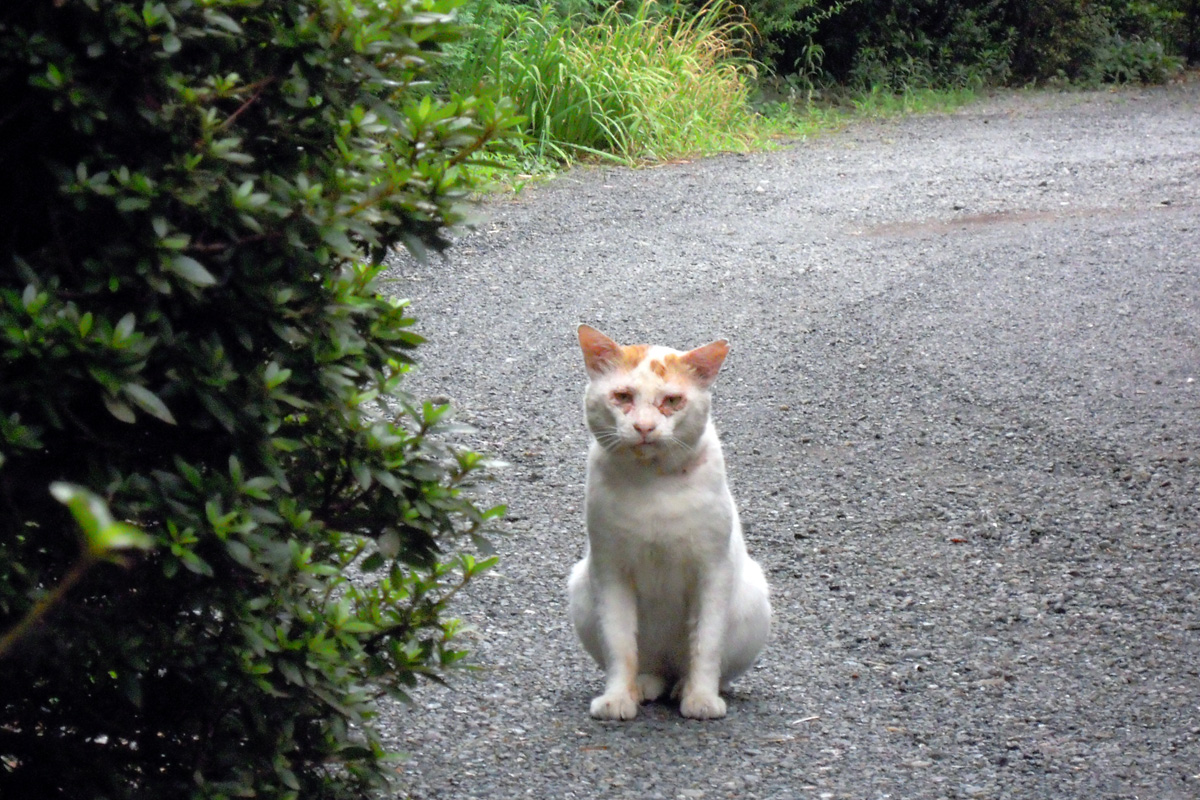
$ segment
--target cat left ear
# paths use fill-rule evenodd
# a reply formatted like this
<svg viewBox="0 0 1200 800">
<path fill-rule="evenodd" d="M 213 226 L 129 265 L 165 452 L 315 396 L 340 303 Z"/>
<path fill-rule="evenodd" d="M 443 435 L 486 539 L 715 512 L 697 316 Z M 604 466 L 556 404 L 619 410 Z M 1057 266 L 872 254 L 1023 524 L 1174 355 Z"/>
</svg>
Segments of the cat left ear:
<svg viewBox="0 0 1200 800">
<path fill-rule="evenodd" d="M 578 337 L 588 372 L 594 375 L 598 375 L 606 373 L 621 360 L 621 347 L 614 341 L 599 331 L 583 323 L 578 329 Z"/>
<path fill-rule="evenodd" d="M 728 341 L 721 339 L 687 352 L 680 359 L 688 364 L 694 374 L 705 388 L 715 380 L 729 350 Z"/>
</svg>

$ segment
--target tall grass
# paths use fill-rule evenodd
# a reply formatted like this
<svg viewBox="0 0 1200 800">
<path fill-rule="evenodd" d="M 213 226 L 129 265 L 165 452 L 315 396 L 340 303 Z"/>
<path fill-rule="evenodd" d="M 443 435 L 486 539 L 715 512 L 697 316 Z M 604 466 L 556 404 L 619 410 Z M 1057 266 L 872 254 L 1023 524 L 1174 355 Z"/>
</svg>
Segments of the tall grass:
<svg viewBox="0 0 1200 800">
<path fill-rule="evenodd" d="M 758 134 L 750 104 L 755 67 L 735 43 L 748 40 L 747 22 L 728 0 L 718 0 L 685 17 L 662 12 L 649 0 L 628 12 L 615 5 L 589 20 L 581 15 L 564 17 L 550 4 L 534 9 L 485 0 L 474 10 L 474 32 L 448 78 L 451 88 L 468 91 L 479 82 L 496 82 L 526 119 L 525 132 L 536 157 L 569 160 L 585 155 L 605 155 L 627 161 L 645 158 L 663 160 L 691 154 L 742 148 Z"/>
</svg>

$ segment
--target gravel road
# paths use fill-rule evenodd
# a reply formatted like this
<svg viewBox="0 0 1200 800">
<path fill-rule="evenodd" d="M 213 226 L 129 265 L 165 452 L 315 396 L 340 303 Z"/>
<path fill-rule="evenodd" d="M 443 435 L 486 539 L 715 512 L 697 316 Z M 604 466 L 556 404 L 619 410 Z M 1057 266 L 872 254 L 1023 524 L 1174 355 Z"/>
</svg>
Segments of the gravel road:
<svg viewBox="0 0 1200 800">
<path fill-rule="evenodd" d="M 476 673 L 418 691 L 415 706 L 386 706 L 388 743 L 410 755 L 397 769 L 411 798 L 438 798 L 1047 798 L 1200 798 L 1200 82 L 1170 88 L 1077 94 L 1001 93 L 953 113 L 861 124 L 766 154 L 728 156 L 643 169 L 584 169 L 485 206 L 478 231 L 462 235 L 446 261 L 393 263 L 396 293 L 410 297 L 429 342 L 413 390 L 449 396 L 479 432 L 470 442 L 511 463 L 486 498 L 511 506 L 500 566 L 457 606 L 476 630 Z M 584 374 L 573 332 L 583 321 L 623 341 L 691 347 L 725 336 L 733 347 L 715 391 L 715 413 L 751 549 L 772 584 L 776 627 L 759 665 L 736 685 L 726 720 L 706 723 L 683 720 L 671 705 L 647 705 L 633 723 L 598 723 L 587 716 L 602 675 L 577 644 L 565 609 L 565 577 L 583 549 Z"/>
</svg>

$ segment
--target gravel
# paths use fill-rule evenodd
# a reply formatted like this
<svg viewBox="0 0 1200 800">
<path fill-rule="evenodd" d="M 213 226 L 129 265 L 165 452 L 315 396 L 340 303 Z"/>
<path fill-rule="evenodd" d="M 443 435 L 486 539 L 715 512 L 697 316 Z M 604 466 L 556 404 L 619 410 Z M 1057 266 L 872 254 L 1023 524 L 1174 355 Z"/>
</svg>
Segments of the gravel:
<svg viewBox="0 0 1200 800">
<path fill-rule="evenodd" d="M 437 798 L 1197 798 L 1200 790 L 1200 84 L 1079 94 L 1001 93 L 949 114 L 862 123 L 769 153 L 727 156 L 641 169 L 586 168 L 483 206 L 478 230 L 462 235 L 447 258 L 420 265 L 397 257 L 389 273 L 430 339 L 410 389 L 449 397 L 478 432 L 469 442 L 510 463 L 483 498 L 510 506 L 500 566 L 462 599 L 456 610 L 474 627 L 473 672 L 417 691 L 414 704 L 384 706 L 387 743 L 407 755 L 398 765 L 404 797 Z M 736 685 L 726 720 L 706 723 L 683 720 L 671 705 L 649 705 L 630 723 L 598 723 L 586 711 L 603 681 L 574 638 L 565 609 L 565 577 L 583 549 L 584 374 L 573 331 L 584 320 L 620 340 L 689 347 L 727 336 L 733 348 L 715 392 L 715 412 L 752 553 L 768 573 L 776 611 L 774 634 L 758 666 Z"/>
</svg>

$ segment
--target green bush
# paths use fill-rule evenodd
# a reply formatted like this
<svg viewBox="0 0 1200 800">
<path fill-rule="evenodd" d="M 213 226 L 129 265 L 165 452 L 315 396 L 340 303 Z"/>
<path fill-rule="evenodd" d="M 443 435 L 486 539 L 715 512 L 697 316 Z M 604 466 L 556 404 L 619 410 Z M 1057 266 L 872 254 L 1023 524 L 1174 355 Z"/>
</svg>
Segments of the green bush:
<svg viewBox="0 0 1200 800">
<path fill-rule="evenodd" d="M 1127 38 L 1113 33 L 1096 51 L 1094 59 L 1088 72 L 1092 82 L 1111 83 L 1164 83 L 1183 69 L 1184 61 L 1182 57 L 1167 54 L 1162 43 L 1156 40 L 1145 40 L 1138 37 Z"/>
<path fill-rule="evenodd" d="M 822 19 L 809 36 L 810 46 L 819 49 L 827 79 L 865 92 L 877 88 L 898 91 L 931 88 L 960 88 L 999 83 L 1007 77 L 1014 41 L 1002 18 L 1002 0 L 971 0 L 965 3 L 942 0 L 855 0 L 837 8 L 838 13 Z M 826 0 L 823 6 L 836 7 Z"/>
<path fill-rule="evenodd" d="M 1085 0 L 1035 0 L 1028 3 L 1011 3 L 1007 9 L 1005 19 L 1015 33 L 1015 49 L 1012 61 L 1012 73 L 1021 82 L 1059 78 L 1078 81 L 1087 73 L 1097 50 L 1110 34 L 1102 8 Z"/>
<path fill-rule="evenodd" d="M 1028 4 L 1012 4 L 1008 7 L 1007 20 L 1016 34 L 1017 47 L 1013 57 L 1013 75 L 1021 81 L 1066 80 L 1083 84 L 1138 82 L 1161 83 L 1178 73 L 1185 62 L 1181 55 L 1187 49 L 1185 0 L 1170 0 L 1162 4 L 1127 0 L 1107 3 L 1094 3 L 1083 0 L 1039 0 Z M 1190 13 L 1193 20 L 1200 7 L 1194 3 Z"/>
<path fill-rule="evenodd" d="M 780 75 L 800 74 L 807 77 L 819 72 L 824 56 L 824 48 L 813 39 L 824 24 L 840 26 L 839 17 L 847 8 L 856 4 L 860 0 L 746 0 L 743 4 L 748 19 L 755 33 L 753 44 L 755 55 Z"/>
<path fill-rule="evenodd" d="M 441 46 L 457 37 L 452 0 L 167 0 L 133 3 L 99 0 L 6 0 L 0 20 L 0 401 L 0 798 L 360 797 L 385 785 L 390 768 L 374 725 L 374 697 L 396 693 L 462 659 L 459 624 L 446 614 L 449 597 L 491 561 L 471 555 L 501 509 L 480 510 L 468 492 L 484 462 L 454 445 L 447 407 L 416 402 L 401 389 L 419 338 L 404 302 L 381 295 L 381 257 L 397 241 L 416 249 L 443 245 L 445 227 L 461 219 L 473 159 L 512 123 L 504 106 L 485 96 L 425 97 L 421 86 Z"/>
<path fill-rule="evenodd" d="M 1118 80 L 1162 81 L 1174 73 L 1182 62 L 1177 56 L 1195 53 L 1200 6 L 1192 0 L 1112 0 L 1103 3 L 1086 0 L 791 0 L 746 0 L 747 15 L 765 39 L 759 48 L 779 76 L 799 75 L 807 81 L 843 84 L 857 90 L 965 87 L 1055 79 L 1085 83 Z"/>
</svg>

